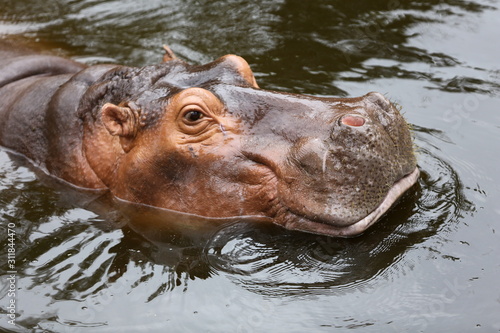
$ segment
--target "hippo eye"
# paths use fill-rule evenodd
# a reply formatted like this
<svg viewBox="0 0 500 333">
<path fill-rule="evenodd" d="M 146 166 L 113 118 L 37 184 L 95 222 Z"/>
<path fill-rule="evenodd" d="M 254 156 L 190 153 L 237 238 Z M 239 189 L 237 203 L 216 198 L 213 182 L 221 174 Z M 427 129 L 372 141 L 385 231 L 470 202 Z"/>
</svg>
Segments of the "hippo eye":
<svg viewBox="0 0 500 333">
<path fill-rule="evenodd" d="M 187 112 L 186 112 L 184 116 L 184 119 L 189 122 L 192 123 L 197 121 L 203 118 L 204 116 L 205 115 L 201 112 L 196 110 L 191 110 Z"/>
<path fill-rule="evenodd" d="M 212 118 L 210 115 L 210 111 L 196 104 L 189 104 L 180 110 L 179 115 L 179 124 L 181 131 L 189 135 L 193 135 L 201 133 L 213 123 Z"/>
</svg>

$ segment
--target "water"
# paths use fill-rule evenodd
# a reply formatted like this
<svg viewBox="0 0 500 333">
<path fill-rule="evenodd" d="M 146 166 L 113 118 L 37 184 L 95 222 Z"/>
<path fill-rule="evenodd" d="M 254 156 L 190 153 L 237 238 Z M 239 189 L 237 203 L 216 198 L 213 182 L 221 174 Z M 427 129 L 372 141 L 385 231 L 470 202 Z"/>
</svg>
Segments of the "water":
<svg viewBox="0 0 500 333">
<path fill-rule="evenodd" d="M 404 116 L 412 123 L 422 176 L 418 184 L 383 220 L 357 239 L 336 239 L 286 231 L 277 227 L 246 222 L 225 224 L 212 230 L 167 231 L 160 241 L 150 241 L 126 226 L 117 226 L 112 214 L 98 215 L 92 207 L 92 194 L 81 197 L 37 178 L 34 173 L 6 151 L 0 151 L 0 235 L 2 247 L 0 261 L 0 329 L 18 332 L 323 332 L 352 330 L 362 332 L 500 332 L 500 211 L 499 140 L 500 134 L 499 1 L 292 1 L 153 1 L 54 0 L 0 0 L 0 34 L 21 35 L 44 47 L 88 63 L 111 62 L 137 66 L 159 62 L 162 44 L 168 43 L 180 58 L 193 63 L 204 63 L 231 52 L 247 58 L 262 88 L 326 96 L 358 96 L 374 90 L 384 93 L 403 107 Z M 8 224 L 15 224 L 17 326 L 8 325 L 9 286 L 7 258 Z"/>
</svg>

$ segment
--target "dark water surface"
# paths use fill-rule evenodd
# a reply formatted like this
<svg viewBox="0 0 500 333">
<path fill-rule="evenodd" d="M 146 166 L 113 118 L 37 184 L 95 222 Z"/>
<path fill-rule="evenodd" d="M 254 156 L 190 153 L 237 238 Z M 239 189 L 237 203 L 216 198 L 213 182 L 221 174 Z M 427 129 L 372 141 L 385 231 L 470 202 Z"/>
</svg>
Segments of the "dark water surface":
<svg viewBox="0 0 500 333">
<path fill-rule="evenodd" d="M 127 227 L 119 228 L 80 201 L 46 183 L 4 151 L 0 150 L 0 330 L 42 332 L 323 332 L 339 331 L 378 332 L 500 332 L 500 6 L 498 1 L 425 0 L 421 1 L 386 0 L 380 1 L 271 1 L 89 0 L 0 0 L 0 35 L 20 35 L 50 49 L 88 63 L 113 62 L 139 66 L 160 61 L 162 44 L 167 43 L 181 58 L 192 63 L 204 63 L 231 52 L 247 58 L 262 88 L 326 96 L 358 96 L 375 90 L 383 93 L 402 106 L 405 116 L 413 126 L 422 176 L 418 184 L 384 219 L 358 238 L 336 239 L 286 231 L 280 228 L 249 223 L 228 224 L 210 232 L 172 232 L 162 236 L 162 242 L 151 242 Z M 17 327 L 8 323 L 9 288 L 7 255 L 8 225 L 15 226 Z"/>
</svg>

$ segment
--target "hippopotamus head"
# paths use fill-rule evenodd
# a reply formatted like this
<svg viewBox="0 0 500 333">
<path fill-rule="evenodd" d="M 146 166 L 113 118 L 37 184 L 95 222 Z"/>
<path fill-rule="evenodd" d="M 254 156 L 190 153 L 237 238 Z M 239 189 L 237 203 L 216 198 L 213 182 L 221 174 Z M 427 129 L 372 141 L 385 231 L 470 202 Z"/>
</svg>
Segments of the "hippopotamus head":
<svg viewBox="0 0 500 333">
<path fill-rule="evenodd" d="M 98 84 L 88 90 L 80 106 L 85 122 L 84 148 L 86 156 L 94 171 L 118 198 L 151 206 L 209 217 L 252 217 L 268 219 L 289 229 L 338 236 L 350 236 L 359 234 L 381 217 L 402 194 L 416 182 L 418 175 L 409 127 L 395 106 L 382 95 L 374 92 L 355 98 L 324 98 L 260 90 L 248 64 L 238 56 L 228 55 L 206 65 L 192 66 L 174 58 L 162 64 L 140 68 L 118 67 L 104 75 Z"/>
</svg>

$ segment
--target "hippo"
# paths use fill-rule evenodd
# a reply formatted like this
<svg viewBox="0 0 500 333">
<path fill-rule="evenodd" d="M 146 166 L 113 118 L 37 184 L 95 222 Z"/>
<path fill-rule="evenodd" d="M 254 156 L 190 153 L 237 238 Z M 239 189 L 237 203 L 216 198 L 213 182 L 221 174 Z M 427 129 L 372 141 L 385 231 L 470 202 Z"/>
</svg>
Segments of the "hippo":
<svg viewBox="0 0 500 333">
<path fill-rule="evenodd" d="M 260 218 L 290 229 L 316 234 L 343 237 L 359 235 L 383 216 L 398 199 L 418 181 L 419 173 L 409 126 L 395 106 L 380 93 L 372 92 L 360 97 L 347 98 L 317 97 L 260 89 L 248 63 L 237 55 L 226 55 L 208 64 L 191 65 L 177 58 L 167 46 L 161 62 L 143 67 L 132 67 L 113 64 L 88 65 L 66 58 L 17 46 L 0 40 L 0 145 L 11 152 L 25 157 L 33 166 L 73 187 L 108 191 L 116 200 L 209 218 L 239 217 Z"/>
</svg>

